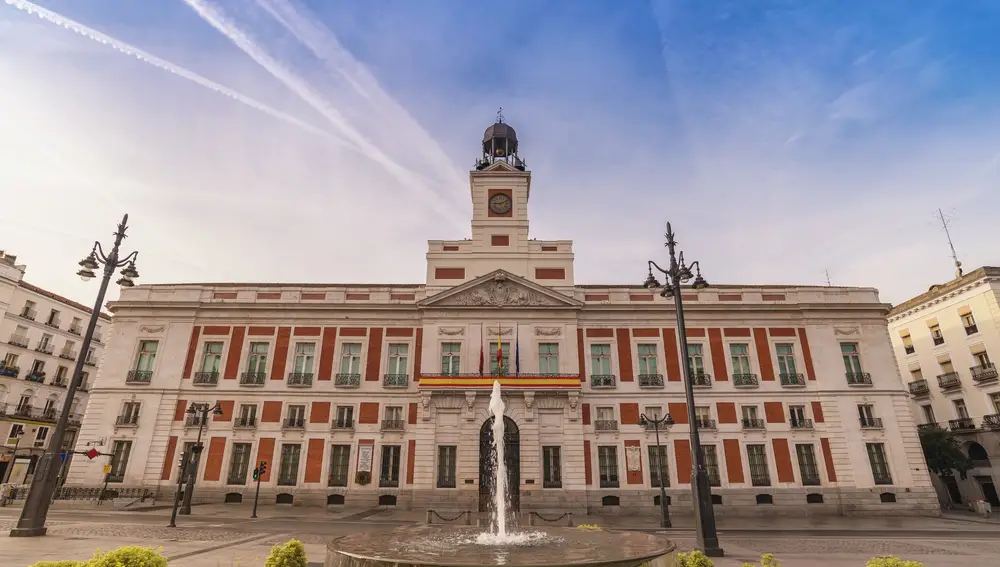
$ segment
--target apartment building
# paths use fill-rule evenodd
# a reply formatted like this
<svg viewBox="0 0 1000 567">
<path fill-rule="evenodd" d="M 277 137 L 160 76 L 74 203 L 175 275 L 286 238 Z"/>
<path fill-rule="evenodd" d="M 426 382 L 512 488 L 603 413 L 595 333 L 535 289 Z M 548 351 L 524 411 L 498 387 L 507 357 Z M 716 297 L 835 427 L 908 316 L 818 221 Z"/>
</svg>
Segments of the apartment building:
<svg viewBox="0 0 1000 567">
<path fill-rule="evenodd" d="M 84 356 L 83 385 L 77 392 L 72 409 L 71 431 L 63 446 L 73 448 L 87 398 L 104 347 L 103 324 L 98 326 L 90 352 L 80 353 L 82 337 L 92 309 L 24 281 L 25 266 L 16 263 L 16 257 L 0 251 L 0 346 L 0 481 L 19 483 L 30 479 L 36 461 L 45 449 L 62 407 L 73 369 L 79 356 Z M 110 322 L 110 316 L 102 315 L 102 322 Z"/>
<path fill-rule="evenodd" d="M 931 287 L 928 291 L 893 308 L 888 317 L 889 327 L 898 364 L 904 374 L 916 418 L 923 427 L 935 425 L 948 429 L 958 440 L 974 467 L 963 480 L 959 475 L 934 479 L 942 503 L 965 504 L 970 499 L 986 499 L 995 507 L 1000 506 L 997 490 L 1000 479 L 1000 385 L 997 368 L 991 357 L 1000 353 L 1000 267 L 982 267 L 968 274 L 960 274 L 952 281 Z"/>
<path fill-rule="evenodd" d="M 673 303 L 639 286 L 576 285 L 572 241 L 537 241 L 528 236 L 529 173 L 518 156 L 515 130 L 500 121 L 485 131 L 482 158 L 471 175 L 472 239 L 429 241 L 426 282 L 409 285 L 239 283 L 144 285 L 126 289 L 110 307 L 115 316 L 114 338 L 93 391 L 80 439 L 103 441 L 112 484 L 173 492 L 180 458 L 201 438 L 205 449 L 198 465 L 195 501 L 234 502 L 254 498 L 253 468 L 267 462 L 260 488 L 263 502 L 325 506 L 393 506 L 445 510 L 484 509 L 494 470 L 487 451 L 492 438 L 488 399 L 494 381 L 500 380 L 505 404 L 506 462 L 515 510 L 656 513 L 661 482 L 677 514 L 690 513 L 691 451 L 681 363 L 693 370 L 697 415 L 716 505 L 729 514 L 927 514 L 938 510 L 886 329 L 887 305 L 869 288 L 723 285 L 685 292 L 689 357 L 682 361 Z M 103 460 L 74 461 L 68 483 L 93 487 L 104 481 Z M 653 428 L 640 426 L 640 416 L 659 417 L 669 414 L 675 422 L 656 438 Z"/>
</svg>

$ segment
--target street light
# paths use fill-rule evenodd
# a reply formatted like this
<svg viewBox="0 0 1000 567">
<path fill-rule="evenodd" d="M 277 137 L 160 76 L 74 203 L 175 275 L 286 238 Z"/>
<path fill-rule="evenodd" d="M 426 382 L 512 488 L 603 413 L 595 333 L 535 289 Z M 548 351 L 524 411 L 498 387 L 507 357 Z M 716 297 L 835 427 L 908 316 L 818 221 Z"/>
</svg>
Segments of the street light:
<svg viewBox="0 0 1000 567">
<path fill-rule="evenodd" d="M 82 344 L 57 424 L 45 451 L 37 462 L 33 479 L 16 527 L 11 530 L 10 537 L 29 537 L 46 535 L 45 521 L 57 486 L 62 460 L 60 456 L 74 398 L 81 381 L 83 365 L 91 344 L 96 326 L 99 319 L 110 279 L 117 268 L 124 268 L 117 283 L 124 287 L 132 287 L 139 275 L 135 267 L 137 252 L 133 251 L 123 258 L 119 257 L 119 247 L 126 236 L 128 217 L 126 213 L 114 233 L 114 244 L 109 254 L 105 254 L 101 243 L 96 241 L 90 254 L 79 263 L 81 270 L 76 274 L 86 281 L 96 276 L 94 271 L 104 264 L 103 277 Z"/>
<path fill-rule="evenodd" d="M 218 416 L 224 414 L 219 402 L 212 407 L 204 406 L 193 404 L 188 408 L 187 413 L 193 417 L 198 417 L 198 435 L 196 443 L 192 448 L 191 462 L 187 468 L 187 485 L 183 495 L 183 502 L 179 511 L 180 515 L 190 515 L 193 493 L 202 450 L 202 445 L 201 441 L 204 428 L 207 422 L 208 413 Z"/>
<path fill-rule="evenodd" d="M 666 471 L 663 465 L 664 461 L 664 454 L 660 444 L 659 429 L 662 426 L 666 427 L 674 424 L 674 421 L 669 414 L 659 418 L 650 418 L 643 413 L 640 416 L 638 424 L 643 427 L 653 426 L 655 434 L 655 439 L 657 450 L 657 473 L 659 481 L 660 494 L 661 520 L 661 527 L 667 528 L 672 527 L 669 515 L 669 505 L 667 501 L 667 496 L 665 491 Z"/>
<path fill-rule="evenodd" d="M 9 438 L 15 438 L 15 444 L 11 453 L 11 458 L 3 478 L 2 484 L 8 484 L 16 458 L 16 453 L 19 447 L 19 443 L 24 434 L 23 426 L 13 433 Z"/>
<path fill-rule="evenodd" d="M 672 295 L 675 305 L 678 335 L 681 351 L 694 477 L 692 488 L 695 506 L 697 544 L 708 557 L 722 557 L 725 553 L 719 545 L 708 475 L 704 462 L 695 410 L 691 371 L 688 363 L 688 350 L 682 300 L 682 284 L 692 280 L 691 287 L 696 290 L 708 287 L 708 283 L 701 275 L 699 262 L 685 263 L 683 252 L 677 253 L 675 235 L 669 222 L 666 226 L 665 245 L 669 254 L 669 269 L 664 269 L 652 261 L 648 261 L 648 276 L 643 286 L 650 289 L 662 288 L 660 295 L 665 298 Z M 654 268 L 666 278 L 662 285 L 653 274 Z"/>
</svg>

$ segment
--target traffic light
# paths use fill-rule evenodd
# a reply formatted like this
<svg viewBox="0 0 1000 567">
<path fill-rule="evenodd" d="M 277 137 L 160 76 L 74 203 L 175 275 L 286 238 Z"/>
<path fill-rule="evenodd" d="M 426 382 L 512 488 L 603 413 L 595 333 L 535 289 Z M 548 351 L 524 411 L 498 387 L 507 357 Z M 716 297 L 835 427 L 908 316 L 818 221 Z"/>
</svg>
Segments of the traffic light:
<svg viewBox="0 0 1000 567">
<path fill-rule="evenodd" d="M 259 467 L 259 475 L 262 476 L 266 474 L 267 470 L 267 462 L 265 461 L 261 461 Z"/>
</svg>

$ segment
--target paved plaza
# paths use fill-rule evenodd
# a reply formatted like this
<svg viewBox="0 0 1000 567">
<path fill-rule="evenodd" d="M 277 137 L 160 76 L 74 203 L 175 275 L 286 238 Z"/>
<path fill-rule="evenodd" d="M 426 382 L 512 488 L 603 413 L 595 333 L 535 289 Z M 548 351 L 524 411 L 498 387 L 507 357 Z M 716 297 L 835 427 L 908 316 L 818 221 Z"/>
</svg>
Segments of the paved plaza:
<svg viewBox="0 0 1000 567">
<path fill-rule="evenodd" d="M 159 509 L 130 512 L 97 509 L 81 510 L 55 510 L 50 513 L 49 535 L 43 538 L 10 538 L 5 536 L 20 511 L 16 508 L 0 508 L 0 566 L 25 567 L 39 560 L 85 559 L 98 549 L 107 550 L 122 545 L 161 546 L 172 567 L 261 567 L 271 546 L 294 537 L 304 541 L 310 562 L 323 562 L 325 542 L 334 536 L 357 532 L 375 533 L 425 521 L 423 513 L 387 510 L 349 510 L 331 514 L 319 509 L 270 506 L 259 509 L 259 519 L 251 520 L 249 505 L 196 505 L 192 516 L 179 518 L 178 528 L 168 528 L 169 510 Z M 835 567 L 861 566 L 873 555 L 890 554 L 921 561 L 928 567 L 950 567 L 991 564 L 1000 552 L 1000 520 L 981 521 L 971 516 L 953 516 L 945 518 L 891 518 L 731 519 L 719 517 L 720 538 L 728 557 L 715 562 L 720 567 L 735 567 L 766 552 L 774 553 L 785 567 L 821 565 Z M 609 528 L 628 528 L 657 531 L 653 518 L 609 517 L 574 517 L 575 524 L 595 524 Z M 676 542 L 682 550 L 695 546 L 689 518 L 680 517 L 663 535 Z"/>
</svg>

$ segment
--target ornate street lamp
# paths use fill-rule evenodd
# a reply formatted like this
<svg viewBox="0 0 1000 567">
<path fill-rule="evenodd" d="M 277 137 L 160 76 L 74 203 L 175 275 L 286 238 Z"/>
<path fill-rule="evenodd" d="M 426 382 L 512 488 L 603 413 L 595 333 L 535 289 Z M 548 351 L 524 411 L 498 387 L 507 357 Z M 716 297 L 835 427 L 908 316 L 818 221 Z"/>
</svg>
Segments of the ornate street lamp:
<svg viewBox="0 0 1000 567">
<path fill-rule="evenodd" d="M 682 284 L 692 280 L 691 287 L 696 290 L 708 287 L 707 281 L 701 275 L 699 262 L 685 263 L 683 252 L 677 253 L 675 235 L 669 222 L 667 223 L 665 236 L 669 257 L 669 267 L 664 269 L 652 261 L 648 261 L 648 276 L 643 286 L 649 289 L 662 288 L 660 295 L 665 298 L 672 296 L 675 304 L 678 337 L 680 342 L 693 468 L 692 488 L 695 506 L 697 546 L 709 557 L 721 557 L 725 553 L 719 545 L 708 474 L 705 467 L 695 410 L 691 371 L 688 362 L 688 351 L 682 299 Z M 654 268 L 666 278 L 662 285 L 653 274 Z"/>
<path fill-rule="evenodd" d="M 196 443 L 191 450 L 192 453 L 190 462 L 187 467 L 187 485 L 183 495 L 183 502 L 178 513 L 182 515 L 190 515 L 191 511 L 191 506 L 202 449 L 202 434 L 207 422 L 208 415 L 211 413 L 217 416 L 222 415 L 223 411 L 220 404 L 218 403 L 211 407 L 192 404 L 188 409 L 186 413 L 197 419 L 199 429 Z"/>
<path fill-rule="evenodd" d="M 116 269 L 121 267 L 121 278 L 116 282 L 122 287 L 132 287 L 139 275 L 135 267 L 137 252 L 133 251 L 122 259 L 119 255 L 120 245 L 126 236 L 128 215 L 126 214 L 117 227 L 113 246 L 109 254 L 105 254 L 100 242 L 96 242 L 90 254 L 79 263 L 81 269 L 76 273 L 85 281 L 96 277 L 95 271 L 103 264 L 104 268 L 100 287 L 83 340 L 79 356 L 77 360 L 58 421 L 45 451 L 36 464 L 35 473 L 16 527 L 11 530 L 10 537 L 28 537 L 45 535 L 47 530 L 45 523 L 58 481 L 62 460 L 60 454 L 69 420 L 72 403 L 82 378 L 83 365 L 91 344 L 110 280 Z"/>
<path fill-rule="evenodd" d="M 662 426 L 665 428 L 675 423 L 669 414 L 659 418 L 650 418 L 643 413 L 640 416 L 638 424 L 643 427 L 653 426 L 655 434 L 655 439 L 657 450 L 657 475 L 659 480 L 660 496 L 661 520 L 661 527 L 667 528 L 672 527 L 669 515 L 669 506 L 665 489 L 667 471 L 663 464 L 665 460 L 663 450 L 660 444 L 659 430 Z"/>
</svg>

